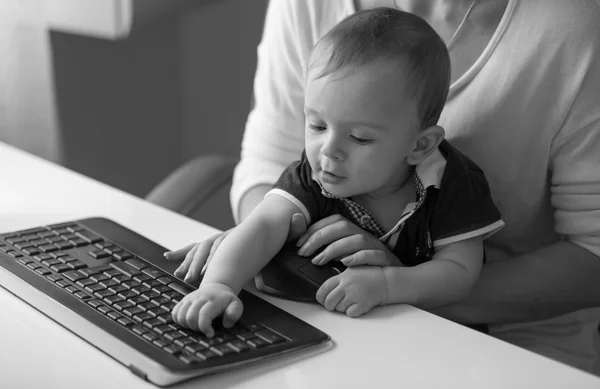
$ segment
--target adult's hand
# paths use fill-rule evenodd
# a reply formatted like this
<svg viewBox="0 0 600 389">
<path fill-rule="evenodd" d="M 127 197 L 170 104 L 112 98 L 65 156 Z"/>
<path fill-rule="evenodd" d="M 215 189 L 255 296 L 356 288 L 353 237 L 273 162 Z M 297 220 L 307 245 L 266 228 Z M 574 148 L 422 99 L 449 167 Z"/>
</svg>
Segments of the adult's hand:
<svg viewBox="0 0 600 389">
<path fill-rule="evenodd" d="M 401 261 L 389 250 L 387 246 L 374 236 L 337 213 L 312 224 L 298 241 L 297 245 L 300 249 L 298 253 L 304 256 L 311 256 L 323 246 L 327 246 L 322 252 L 313 258 L 312 263 L 322 265 L 332 260 L 339 260 L 347 266 L 371 265 L 380 266 L 402 266 Z"/>
<path fill-rule="evenodd" d="M 192 243 L 177 250 L 166 252 L 164 255 L 167 260 L 172 261 L 183 261 L 173 274 L 177 277 L 182 278 L 187 282 L 195 282 L 200 276 L 204 274 L 216 250 L 232 229 L 222 232 L 218 233 L 210 237 L 199 243 Z M 290 229 L 287 240 L 289 242 L 295 242 L 307 229 L 306 220 L 302 214 L 293 214 L 290 224 Z"/>
</svg>

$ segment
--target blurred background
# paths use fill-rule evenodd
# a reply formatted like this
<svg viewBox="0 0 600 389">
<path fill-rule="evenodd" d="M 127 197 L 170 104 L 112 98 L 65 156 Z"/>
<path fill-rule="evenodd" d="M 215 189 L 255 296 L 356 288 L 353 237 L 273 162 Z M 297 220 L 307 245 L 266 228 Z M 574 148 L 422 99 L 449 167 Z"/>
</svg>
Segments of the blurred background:
<svg viewBox="0 0 600 389">
<path fill-rule="evenodd" d="M 251 104 L 253 78 L 256 64 L 256 49 L 260 39 L 268 0 L 0 0 L 0 140 L 142 198 L 164 177 L 187 160 L 206 153 L 220 153 L 238 157 L 244 126 Z M 233 225 L 227 188 L 200 209 L 193 217 L 221 229 Z"/>
</svg>

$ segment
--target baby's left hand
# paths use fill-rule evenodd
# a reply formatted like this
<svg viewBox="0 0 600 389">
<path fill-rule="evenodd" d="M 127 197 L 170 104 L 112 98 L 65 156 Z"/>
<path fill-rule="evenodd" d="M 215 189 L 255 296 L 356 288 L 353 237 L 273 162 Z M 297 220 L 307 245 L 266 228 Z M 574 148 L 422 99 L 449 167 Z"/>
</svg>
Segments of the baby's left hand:
<svg viewBox="0 0 600 389">
<path fill-rule="evenodd" d="M 317 301 L 330 311 L 335 310 L 346 314 L 350 317 L 357 317 L 366 313 L 376 306 L 385 304 L 387 297 L 387 282 L 385 278 L 383 267 L 371 266 L 359 266 L 348 268 L 342 273 L 329 279 L 323 283 L 317 292 L 316 297 Z"/>
</svg>

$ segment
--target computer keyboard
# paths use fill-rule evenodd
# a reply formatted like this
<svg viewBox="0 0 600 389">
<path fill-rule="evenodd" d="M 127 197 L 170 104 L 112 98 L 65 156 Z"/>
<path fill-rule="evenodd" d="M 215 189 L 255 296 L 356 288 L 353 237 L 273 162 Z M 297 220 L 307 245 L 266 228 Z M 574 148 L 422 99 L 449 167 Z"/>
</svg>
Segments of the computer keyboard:
<svg viewBox="0 0 600 389">
<path fill-rule="evenodd" d="M 244 316 L 233 328 L 226 329 L 216 323 L 216 335 L 210 339 L 201 333 L 181 327 L 172 320 L 171 311 L 178 301 L 195 289 L 137 254 L 128 247 L 88 227 L 85 220 L 46 226 L 0 235 L 0 251 L 6 254 L 11 261 L 1 260 L 2 265 L 17 275 L 32 274 L 22 279 L 41 290 L 47 297 L 61 292 L 59 302 L 98 325 L 101 315 L 105 321 L 100 324 L 105 330 L 108 322 L 121 328 L 115 335 L 163 366 L 173 374 L 169 379 L 155 379 L 157 384 L 168 384 L 185 378 L 181 373 L 188 373 L 187 377 L 218 370 L 227 366 L 258 359 L 272 353 L 276 354 L 302 346 L 292 334 L 297 330 L 298 322 L 278 328 L 256 319 L 261 316 Z M 96 223 L 99 231 L 106 227 L 127 229 L 105 219 L 87 219 L 92 226 Z M 133 372 L 148 379 L 148 373 L 130 363 Z M 251 307 L 258 301 L 277 310 L 277 308 L 253 296 Z M 318 337 L 319 342 L 329 338 L 321 333 Z M 140 341 L 145 342 L 145 348 L 135 345 Z M 22 269 L 16 272 L 15 264 Z"/>
</svg>

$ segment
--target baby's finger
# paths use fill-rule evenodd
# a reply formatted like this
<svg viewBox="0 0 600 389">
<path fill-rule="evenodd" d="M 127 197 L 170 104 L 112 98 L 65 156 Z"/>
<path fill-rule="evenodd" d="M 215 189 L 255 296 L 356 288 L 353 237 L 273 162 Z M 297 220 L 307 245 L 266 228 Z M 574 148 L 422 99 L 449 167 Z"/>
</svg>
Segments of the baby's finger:
<svg viewBox="0 0 600 389">
<path fill-rule="evenodd" d="M 193 257 L 195 253 L 198 249 L 199 244 L 195 244 L 193 248 L 187 253 L 185 258 L 184 260 L 176 270 L 175 269 L 174 275 L 179 278 L 183 278 L 186 275 L 190 265 L 193 260 Z"/>
<path fill-rule="evenodd" d="M 198 322 L 198 317 L 199 313 L 204 306 L 210 303 L 203 299 L 201 299 L 193 302 L 188 309 L 186 315 L 185 319 L 188 327 L 195 331 L 199 331 Z"/>
<path fill-rule="evenodd" d="M 187 311 L 191 303 L 187 300 L 183 300 L 174 308 L 178 308 L 176 312 L 174 311 L 173 315 L 172 316 L 174 321 L 178 324 L 187 327 L 186 318 Z"/>
<path fill-rule="evenodd" d="M 362 315 L 368 311 L 365 306 L 361 306 L 360 304 L 352 304 L 346 311 L 347 316 L 352 317 L 358 317 Z"/>
<path fill-rule="evenodd" d="M 344 298 L 336 305 L 335 310 L 342 313 L 346 313 L 346 312 L 349 307 L 350 306 L 354 304 L 354 300 L 353 302 L 348 296 L 344 296 Z"/>
<path fill-rule="evenodd" d="M 382 250 L 362 250 L 353 254 L 342 259 L 341 262 L 348 267 L 369 265 L 374 266 L 384 266 L 388 265 L 388 263 L 385 252 Z"/>
<path fill-rule="evenodd" d="M 324 301 L 323 305 L 327 310 L 331 311 L 335 310 L 336 306 L 340 303 L 345 296 L 345 292 L 343 288 L 339 287 L 337 287 L 327 295 Z"/>
<path fill-rule="evenodd" d="M 213 302 L 207 302 L 200 310 L 197 319 L 197 326 L 200 331 L 210 338 L 214 336 L 214 330 L 212 326 L 213 320 L 223 312 L 223 307 L 220 306 L 220 304 L 216 304 Z"/>
<path fill-rule="evenodd" d="M 318 302 L 323 305 L 326 297 L 332 291 L 339 285 L 340 281 L 340 276 L 334 276 L 325 281 L 318 290 L 315 297 Z"/>
<path fill-rule="evenodd" d="M 223 317 L 222 323 L 225 328 L 229 328 L 239 320 L 242 315 L 243 311 L 243 304 L 239 298 L 234 298 L 229 304 L 226 308 Z"/>
<path fill-rule="evenodd" d="M 188 252 L 194 247 L 195 243 L 191 243 L 179 249 L 171 251 L 168 251 L 164 253 L 165 258 L 170 261 L 178 261 L 183 260 Z"/>
</svg>

